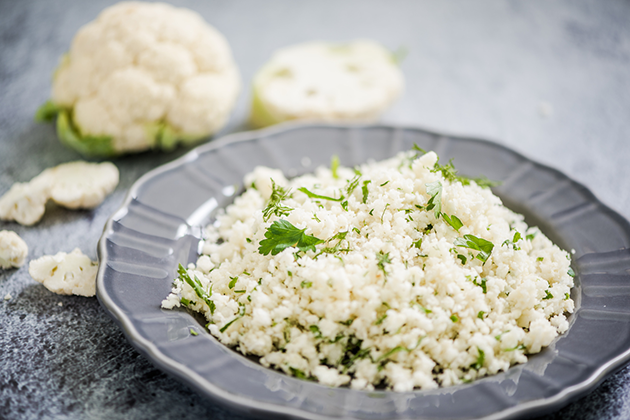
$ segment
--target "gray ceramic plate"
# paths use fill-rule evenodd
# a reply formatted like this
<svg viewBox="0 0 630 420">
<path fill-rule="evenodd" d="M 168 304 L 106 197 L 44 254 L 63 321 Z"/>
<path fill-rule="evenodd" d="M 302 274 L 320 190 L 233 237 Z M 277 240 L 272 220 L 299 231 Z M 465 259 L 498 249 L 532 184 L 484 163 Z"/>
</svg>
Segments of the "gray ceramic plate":
<svg viewBox="0 0 630 420">
<path fill-rule="evenodd" d="M 259 131 L 235 134 L 197 148 L 185 156 L 145 175 L 134 185 L 120 209 L 109 219 L 99 245 L 100 267 L 97 282 L 97 294 L 101 303 L 120 325 L 131 343 L 157 366 L 209 397 L 248 412 L 268 413 L 274 419 L 280 414 L 309 419 L 468 419 L 475 418 L 500 419 L 539 414 L 559 408 L 595 387 L 603 378 L 630 358 L 630 224 L 601 203 L 585 188 L 556 171 L 491 142 L 446 136 L 417 129 L 384 126 L 350 127 L 315 125 L 307 126 L 289 125 Z M 328 164 L 332 155 L 337 153 L 343 165 L 354 165 L 370 159 L 380 160 L 412 147 L 414 143 L 427 150 L 435 150 L 445 162 L 452 157 L 461 174 L 472 176 L 484 175 L 503 184 L 495 190 L 509 207 L 526 215 L 528 223 L 538 226 L 564 249 L 575 249 L 574 262 L 577 284 L 572 294 L 577 306 L 569 331 L 526 364 L 513 367 L 510 371 L 466 385 L 437 390 L 400 393 L 382 391 L 370 392 L 328 388 L 312 382 L 296 379 L 266 368 L 224 346 L 203 329 L 203 325 L 187 312 L 160 310 L 160 303 L 168 293 L 178 264 L 196 261 L 203 227 L 218 209 L 231 202 L 245 174 L 259 164 L 275 167 L 292 176 L 312 171 L 316 166 Z M 192 327 L 199 335 L 189 334 Z"/>
</svg>

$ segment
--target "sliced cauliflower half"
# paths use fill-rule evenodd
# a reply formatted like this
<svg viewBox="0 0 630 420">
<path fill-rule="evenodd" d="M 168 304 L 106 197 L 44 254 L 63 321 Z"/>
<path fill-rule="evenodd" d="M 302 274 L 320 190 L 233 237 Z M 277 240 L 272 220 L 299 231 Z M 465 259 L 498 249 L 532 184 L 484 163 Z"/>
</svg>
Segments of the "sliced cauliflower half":
<svg viewBox="0 0 630 420">
<path fill-rule="evenodd" d="M 47 169 L 27 183 L 15 183 L 10 190 L 0 198 L 0 220 L 13 220 L 24 225 L 33 225 L 41 219 L 45 211 L 46 202 L 51 199 L 60 205 L 72 209 L 82 208 L 89 209 L 97 207 L 115 188 L 119 181 L 119 172 L 115 165 L 109 162 L 99 163 L 90 163 L 83 161 L 77 161 L 59 165 L 55 167 Z"/>
<path fill-rule="evenodd" d="M 250 121 L 253 126 L 261 127 L 289 120 L 334 121 L 374 121 L 399 96 L 403 88 L 403 76 L 391 52 L 375 42 L 364 40 L 358 40 L 345 44 L 332 44 L 317 42 L 295 45 L 277 51 L 270 60 L 256 75 L 253 84 L 253 100 Z"/>
<path fill-rule="evenodd" d="M 0 232 L 0 268 L 7 269 L 14 267 L 20 267 L 23 265 L 28 254 L 28 246 L 21 237 L 14 232 L 4 230 Z"/>
<path fill-rule="evenodd" d="M 29 273 L 33 279 L 41 283 L 49 290 L 58 294 L 71 295 L 71 294 L 89 297 L 95 295 L 95 285 L 98 268 L 98 264 L 92 261 L 77 248 L 70 253 L 60 252 L 53 256 L 43 256 L 29 263 Z"/>
<path fill-rule="evenodd" d="M 195 12 L 161 3 L 121 2 L 102 11 L 97 19 L 83 26 L 74 37 L 69 52 L 63 56 L 53 78 L 51 100 L 42 106 L 36 114 L 36 120 L 52 120 L 56 115 L 58 136 L 62 142 L 85 155 L 94 156 L 109 156 L 152 149 L 171 149 L 179 143 L 196 141 L 217 131 L 224 126 L 233 107 L 240 89 L 239 74 L 226 39 Z"/>
</svg>

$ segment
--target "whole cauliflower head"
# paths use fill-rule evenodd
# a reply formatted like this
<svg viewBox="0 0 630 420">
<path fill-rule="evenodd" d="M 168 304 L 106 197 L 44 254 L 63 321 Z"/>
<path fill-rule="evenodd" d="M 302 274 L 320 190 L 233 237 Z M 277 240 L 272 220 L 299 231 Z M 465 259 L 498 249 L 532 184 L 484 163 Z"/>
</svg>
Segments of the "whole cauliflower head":
<svg viewBox="0 0 630 420">
<path fill-rule="evenodd" d="M 13 267 L 20 267 L 23 265 L 28 254 L 28 249 L 27 245 L 22 238 L 12 231 L 2 230 L 4 231 L 0 231 L 0 268 L 5 269 Z"/>
<path fill-rule="evenodd" d="M 159 3 L 122 2 L 103 10 L 96 19 L 82 27 L 74 37 L 69 52 L 63 57 L 54 75 L 51 100 L 42 106 L 36 115 L 37 120 L 50 120 L 57 115 L 57 131 L 61 141 L 86 155 L 97 156 L 108 156 L 156 148 L 171 149 L 179 142 L 192 142 L 208 136 L 223 127 L 235 103 L 240 87 L 239 74 L 225 38 L 193 11 Z"/>
<path fill-rule="evenodd" d="M 95 287 L 96 277 L 98 270 L 98 264 L 92 261 L 77 248 L 70 253 L 60 252 L 53 256 L 47 255 L 35 260 L 32 260 L 29 264 L 29 273 L 33 279 L 43 284 L 48 289 L 54 293 L 68 295 L 72 294 L 89 297 L 95 295 Z"/>
<path fill-rule="evenodd" d="M 400 94 L 403 88 L 403 77 L 393 53 L 376 43 L 368 40 L 359 40 L 344 44 L 333 44 L 318 42 L 300 44 L 284 48 L 276 52 L 271 59 L 255 76 L 253 84 L 253 98 L 250 122 L 254 127 L 262 127 L 289 120 L 364 122 L 376 120 L 384 110 L 388 108 Z"/>
</svg>

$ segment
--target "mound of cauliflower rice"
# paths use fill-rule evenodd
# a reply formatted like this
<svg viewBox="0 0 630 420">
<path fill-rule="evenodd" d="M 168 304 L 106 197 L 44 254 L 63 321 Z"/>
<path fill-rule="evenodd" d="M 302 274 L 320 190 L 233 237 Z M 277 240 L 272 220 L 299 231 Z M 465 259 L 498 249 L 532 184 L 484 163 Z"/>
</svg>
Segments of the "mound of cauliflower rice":
<svg viewBox="0 0 630 420">
<path fill-rule="evenodd" d="M 484 180 L 458 176 L 452 164 L 441 165 L 436 153 L 420 151 L 404 152 L 393 158 L 352 168 L 341 167 L 335 159 L 330 167 L 288 181 L 280 171 L 259 166 L 244 178 L 247 189 L 207 229 L 208 239 L 196 265 L 181 266 L 171 294 L 162 303 L 163 308 L 184 307 L 205 315 L 209 332 L 225 344 L 245 354 L 260 356 L 260 363 L 300 378 L 315 380 L 332 387 L 343 386 L 368 390 L 385 387 L 397 391 L 423 390 L 467 382 L 508 369 L 511 365 L 527 362 L 527 355 L 537 353 L 569 328 L 566 315 L 575 309 L 569 293 L 574 281 L 569 256 L 534 227 L 528 227 L 521 216 L 506 208 Z"/>
</svg>

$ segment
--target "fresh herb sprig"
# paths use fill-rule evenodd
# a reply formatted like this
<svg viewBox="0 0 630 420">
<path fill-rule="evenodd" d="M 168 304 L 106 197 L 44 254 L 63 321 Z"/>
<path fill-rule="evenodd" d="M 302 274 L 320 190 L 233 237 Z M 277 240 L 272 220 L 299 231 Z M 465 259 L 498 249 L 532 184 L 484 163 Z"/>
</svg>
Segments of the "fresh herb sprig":
<svg viewBox="0 0 630 420">
<path fill-rule="evenodd" d="M 297 190 L 301 192 L 302 192 L 308 196 L 310 198 L 318 199 L 323 200 L 327 200 L 336 202 L 340 202 L 346 198 L 342 195 L 340 198 L 337 198 L 326 196 L 316 194 L 310 191 L 306 188 L 302 187 Z"/>
<path fill-rule="evenodd" d="M 281 205 L 281 202 L 286 199 L 290 197 L 290 190 L 286 190 L 280 186 L 277 185 L 273 179 L 271 179 L 272 185 L 272 193 L 266 208 L 263 211 L 263 219 L 265 222 L 269 220 L 272 215 L 276 215 L 278 217 L 287 216 L 293 209 L 293 208 Z"/>
<path fill-rule="evenodd" d="M 462 238 L 457 238 L 454 242 L 454 246 L 465 247 L 474 250 L 479 251 L 475 258 L 476 258 L 485 263 L 489 257 L 494 247 L 493 243 L 482 238 L 477 237 L 473 235 L 467 234 Z"/>
<path fill-rule="evenodd" d="M 212 315 L 216 308 L 215 304 L 210 298 L 212 295 L 212 286 L 207 293 L 204 291 L 203 286 L 198 278 L 195 276 L 193 280 L 181 263 L 180 262 L 177 272 L 180 278 L 184 280 L 192 288 L 196 295 L 206 303 L 210 309 Z"/>
<path fill-rule="evenodd" d="M 442 193 L 443 189 L 441 181 L 436 181 L 431 183 L 426 184 L 426 191 L 431 197 L 427 203 L 426 210 L 434 210 L 434 214 L 437 219 L 441 213 L 442 197 Z"/>
<path fill-rule="evenodd" d="M 266 239 L 262 240 L 258 249 L 260 254 L 265 255 L 271 254 L 275 255 L 287 248 L 295 246 L 300 251 L 306 252 L 308 250 L 316 251 L 315 245 L 325 242 L 321 239 L 304 233 L 306 229 L 299 229 L 284 219 L 281 219 L 273 222 L 264 235 Z"/>
</svg>

